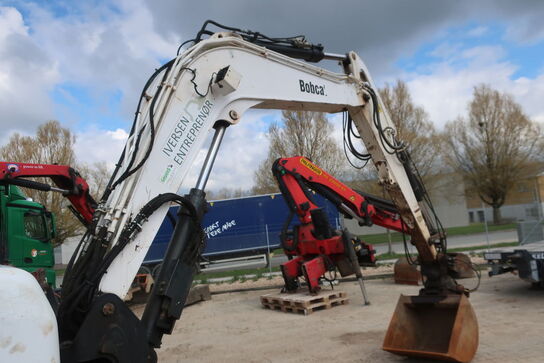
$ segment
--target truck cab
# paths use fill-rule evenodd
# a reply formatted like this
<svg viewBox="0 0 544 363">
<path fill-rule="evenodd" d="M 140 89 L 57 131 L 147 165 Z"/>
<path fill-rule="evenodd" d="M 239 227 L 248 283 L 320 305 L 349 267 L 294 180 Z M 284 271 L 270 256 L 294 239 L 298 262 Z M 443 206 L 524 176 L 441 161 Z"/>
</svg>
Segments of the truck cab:
<svg viewBox="0 0 544 363">
<path fill-rule="evenodd" d="M 52 241 L 56 234 L 54 216 L 44 206 L 27 198 L 20 189 L 13 185 L 0 185 L 0 264 L 9 265 L 23 269 L 31 273 L 40 268 L 44 269 L 47 283 L 55 288 L 54 255 Z"/>
</svg>

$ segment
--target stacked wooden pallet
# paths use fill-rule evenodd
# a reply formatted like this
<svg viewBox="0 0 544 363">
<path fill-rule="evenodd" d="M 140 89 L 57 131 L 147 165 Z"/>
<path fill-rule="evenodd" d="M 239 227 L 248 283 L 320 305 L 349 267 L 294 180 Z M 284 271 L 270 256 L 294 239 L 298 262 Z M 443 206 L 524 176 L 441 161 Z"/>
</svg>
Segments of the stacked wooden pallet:
<svg viewBox="0 0 544 363">
<path fill-rule="evenodd" d="M 344 305 L 350 303 L 346 293 L 342 291 L 322 291 L 316 295 L 312 295 L 307 292 L 291 293 L 274 293 L 263 295 L 260 297 L 262 305 L 267 309 L 278 310 L 285 312 L 301 313 L 302 314 L 307 315 L 319 310 L 329 309 L 335 306 Z"/>
</svg>

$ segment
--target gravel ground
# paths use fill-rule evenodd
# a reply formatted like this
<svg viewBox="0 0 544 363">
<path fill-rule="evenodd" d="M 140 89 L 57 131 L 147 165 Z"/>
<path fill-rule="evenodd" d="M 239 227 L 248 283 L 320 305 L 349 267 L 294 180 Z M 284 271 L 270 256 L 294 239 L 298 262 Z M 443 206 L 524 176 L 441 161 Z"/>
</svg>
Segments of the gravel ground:
<svg viewBox="0 0 544 363">
<path fill-rule="evenodd" d="M 214 295 L 211 301 L 202 302 L 186 308 L 172 335 L 164 337 L 163 346 L 159 351 L 160 362 L 319 362 L 326 361 L 349 362 L 394 362 L 417 363 L 425 360 L 397 357 L 380 349 L 390 319 L 400 294 L 414 295 L 419 288 L 394 284 L 391 279 L 366 281 L 366 285 L 372 304 L 364 307 L 357 282 L 342 282 L 335 289 L 347 292 L 351 300 L 350 304 L 315 312 L 307 316 L 268 310 L 261 306 L 259 296 L 271 292 L 278 292 L 278 288 L 262 291 L 251 291 Z M 480 331 L 480 345 L 473 363 L 496 362 L 542 362 L 544 355 L 544 290 L 533 290 L 516 276 L 508 274 L 491 278 L 483 276 L 481 287 L 470 299 L 479 321 Z M 230 284 L 230 288 L 247 288 L 264 282 L 260 281 Z M 462 281 L 467 287 L 476 281 Z M 137 305 L 134 310 L 141 313 L 142 307 Z M 271 281 L 265 279 L 264 283 L 271 285 Z"/>
</svg>

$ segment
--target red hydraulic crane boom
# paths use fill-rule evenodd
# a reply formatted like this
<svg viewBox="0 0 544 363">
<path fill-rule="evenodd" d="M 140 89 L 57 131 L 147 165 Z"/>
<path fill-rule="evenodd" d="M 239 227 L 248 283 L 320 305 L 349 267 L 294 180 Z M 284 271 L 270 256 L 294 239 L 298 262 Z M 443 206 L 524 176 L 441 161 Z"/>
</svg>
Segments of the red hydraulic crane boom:
<svg viewBox="0 0 544 363">
<path fill-rule="evenodd" d="M 286 288 L 291 291 L 298 289 L 298 277 L 304 276 L 309 286 L 311 292 L 317 292 L 319 288 L 319 279 L 328 271 L 338 269 L 343 277 L 355 273 L 360 280 L 361 290 L 365 293 L 359 266 L 375 262 L 374 251 L 371 245 L 362 242 L 345 231 L 337 231 L 331 227 L 323 210 L 313 202 L 312 190 L 320 194 L 336 205 L 339 211 L 348 217 L 357 219 L 361 225 L 379 225 L 399 232 L 410 233 L 391 202 L 378 198 L 362 195 L 339 181 L 303 156 L 277 159 L 273 166 L 273 173 L 278 181 L 279 187 L 292 213 L 297 215 L 301 223 L 297 225 L 292 233 L 282 232 L 282 244 L 285 252 L 291 259 L 281 266 Z"/>
<path fill-rule="evenodd" d="M 13 162 L 4 162 L 0 161 L 0 181 L 5 183 L 43 191 L 53 191 L 62 193 L 72 204 L 72 210 L 85 226 L 89 225 L 92 221 L 94 212 L 97 205 L 89 193 L 89 187 L 87 183 L 76 170 L 69 166 L 25 163 Z M 49 177 L 55 183 L 55 187 L 48 184 L 26 179 L 33 177 Z"/>
</svg>

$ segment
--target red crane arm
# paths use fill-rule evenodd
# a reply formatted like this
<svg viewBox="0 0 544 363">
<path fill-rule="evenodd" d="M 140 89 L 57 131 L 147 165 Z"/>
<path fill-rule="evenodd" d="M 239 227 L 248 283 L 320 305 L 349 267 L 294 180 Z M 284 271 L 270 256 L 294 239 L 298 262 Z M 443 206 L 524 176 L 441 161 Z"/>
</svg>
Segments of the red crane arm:
<svg viewBox="0 0 544 363">
<path fill-rule="evenodd" d="M 302 223 L 311 223 L 310 211 L 318 207 L 313 202 L 309 188 L 316 191 L 335 204 L 340 211 L 345 215 L 362 219 L 369 225 L 373 224 L 404 233 L 410 232 L 403 223 L 398 213 L 381 208 L 373 204 L 362 195 L 347 186 L 314 164 L 307 158 L 300 156 L 278 159 L 273 168 L 283 194 L 292 210 L 297 214 Z"/>
<path fill-rule="evenodd" d="M 43 191 L 54 191 L 61 192 L 71 203 L 81 221 L 86 225 L 90 224 L 96 207 L 96 203 L 89 193 L 89 187 L 87 183 L 76 170 L 69 166 L 12 162 L 4 162 L 0 161 L 0 182 L 6 183 Z M 54 183 L 56 187 L 40 182 L 24 179 L 30 177 L 49 177 Z"/>
</svg>

